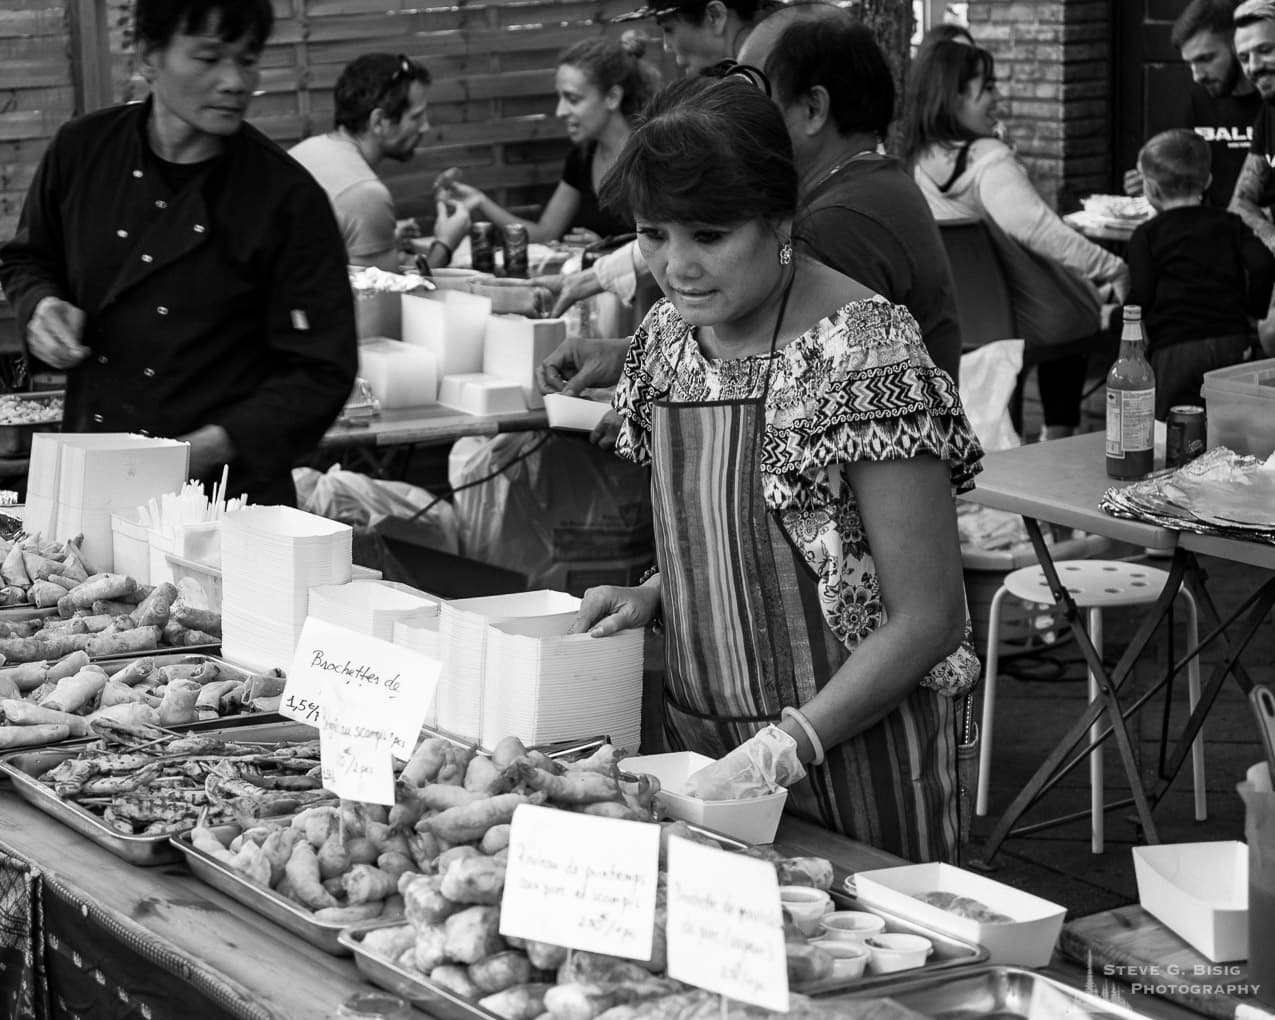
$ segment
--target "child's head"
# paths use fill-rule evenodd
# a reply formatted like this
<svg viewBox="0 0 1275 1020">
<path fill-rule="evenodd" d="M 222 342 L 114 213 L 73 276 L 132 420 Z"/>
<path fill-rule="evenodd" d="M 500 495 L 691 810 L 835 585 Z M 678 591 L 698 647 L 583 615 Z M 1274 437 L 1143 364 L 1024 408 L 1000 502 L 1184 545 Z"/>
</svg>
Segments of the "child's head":
<svg viewBox="0 0 1275 1020">
<path fill-rule="evenodd" d="M 1144 191 L 1149 202 L 1157 209 L 1175 205 L 1199 204 L 1211 180 L 1209 147 L 1203 138 L 1190 129 L 1173 129 L 1156 134 L 1142 148 L 1138 157 L 1138 168 L 1144 177 Z"/>
</svg>

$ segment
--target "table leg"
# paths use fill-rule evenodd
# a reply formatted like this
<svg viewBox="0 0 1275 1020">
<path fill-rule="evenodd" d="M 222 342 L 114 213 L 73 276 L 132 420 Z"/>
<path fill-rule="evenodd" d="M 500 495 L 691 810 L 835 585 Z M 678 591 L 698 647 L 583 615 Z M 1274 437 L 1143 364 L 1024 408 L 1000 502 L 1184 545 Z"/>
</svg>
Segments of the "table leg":
<svg viewBox="0 0 1275 1020">
<path fill-rule="evenodd" d="M 1174 751 L 1152 794 L 1152 802 L 1157 803 L 1165 795 L 1191 751 L 1191 747 L 1227 676 L 1232 674 L 1246 695 L 1252 690 L 1252 680 L 1240 661 L 1242 655 L 1262 624 L 1275 606 L 1275 576 L 1265 582 L 1224 621 L 1203 583 L 1202 574 L 1196 564 L 1193 569 L 1194 588 L 1197 599 L 1218 622 L 1217 628 L 1187 655 L 1195 654 L 1215 637 L 1221 635 L 1225 649 L 1225 655 L 1214 668 L 1175 746 Z M 1245 618 L 1236 641 L 1232 643 L 1226 631 L 1242 614 Z"/>
<path fill-rule="evenodd" d="M 1008 808 L 984 845 L 982 857 L 977 863 L 987 867 L 1023 813 L 1086 755 L 1080 754 L 1064 768 L 1059 768 L 1081 743 L 1089 741 L 1091 729 L 1105 713 L 1111 731 L 1101 736 L 1114 735 L 1140 822 L 1149 843 L 1155 843 L 1159 840 L 1116 692 L 1129 674 L 1167 612 L 1171 612 L 1174 599 L 1187 569 L 1187 554 L 1180 549 L 1175 551 L 1168 578 L 1153 607 L 1145 616 L 1114 669 L 1108 673 L 1081 622 L 1080 611 L 1060 580 L 1049 548 L 1044 540 L 1038 522 L 1030 518 L 1024 518 L 1036 555 L 1057 604 L 1061 608 L 1097 685 L 1097 696 L 1052 750 Z M 1046 827 L 1041 822 L 1032 829 Z"/>
</svg>

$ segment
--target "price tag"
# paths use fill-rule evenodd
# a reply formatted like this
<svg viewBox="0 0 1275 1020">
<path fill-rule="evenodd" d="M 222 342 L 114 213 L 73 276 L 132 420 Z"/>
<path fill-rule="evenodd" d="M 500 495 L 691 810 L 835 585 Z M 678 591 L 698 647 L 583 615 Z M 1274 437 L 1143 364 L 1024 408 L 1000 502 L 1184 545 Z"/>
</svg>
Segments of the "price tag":
<svg viewBox="0 0 1275 1020">
<path fill-rule="evenodd" d="M 651 956 L 658 880 L 659 827 L 648 823 L 591 816 L 525 804 L 517 808 L 513 818 L 500 919 L 500 933 L 577 949 L 647 961 Z"/>
<path fill-rule="evenodd" d="M 769 863 L 674 837 L 669 840 L 667 873 L 668 947 L 668 975 L 725 997 L 780 1012 L 789 1011 L 787 968 L 778 883 L 774 867 Z"/>
<path fill-rule="evenodd" d="M 360 690 L 336 677 L 329 677 L 324 680 L 323 704 L 327 707 L 320 720 L 320 760 L 323 785 L 343 798 L 370 803 L 394 805 L 395 797 L 392 751 L 395 736 L 379 717 L 383 714 Z"/>
<path fill-rule="evenodd" d="M 304 625 L 280 703 L 280 714 L 321 727 L 329 681 L 335 681 L 343 690 L 355 692 L 354 706 L 373 712 L 366 726 L 392 733 L 391 751 L 401 760 L 407 760 L 415 746 L 437 686 L 441 663 L 415 651 L 310 617 Z"/>
</svg>

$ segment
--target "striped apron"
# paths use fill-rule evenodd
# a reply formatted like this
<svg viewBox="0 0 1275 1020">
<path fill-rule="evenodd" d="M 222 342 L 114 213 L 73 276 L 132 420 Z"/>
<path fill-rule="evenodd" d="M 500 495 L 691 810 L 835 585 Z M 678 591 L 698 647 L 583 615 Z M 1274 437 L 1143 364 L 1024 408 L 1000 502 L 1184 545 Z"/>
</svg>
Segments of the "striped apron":
<svg viewBox="0 0 1275 1020">
<path fill-rule="evenodd" d="M 665 737 L 672 749 L 694 750 L 717 759 L 780 716 L 781 708 L 806 704 L 851 655 L 827 626 L 820 608 L 817 577 L 764 503 L 759 459 L 761 399 L 699 403 L 656 402 L 652 414 L 652 494 L 667 651 Z M 826 762 L 789 790 L 788 810 L 829 829 L 914 861 L 956 860 L 957 836 L 954 709 L 951 700 L 919 686 L 896 710 L 869 729 L 826 752 Z"/>
</svg>

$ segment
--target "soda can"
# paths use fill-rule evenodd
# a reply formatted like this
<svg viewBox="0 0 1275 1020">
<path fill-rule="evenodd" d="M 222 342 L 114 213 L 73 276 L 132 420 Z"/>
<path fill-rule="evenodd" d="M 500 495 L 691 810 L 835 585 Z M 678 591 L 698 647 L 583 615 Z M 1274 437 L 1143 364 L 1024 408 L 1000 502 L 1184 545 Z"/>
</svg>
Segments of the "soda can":
<svg viewBox="0 0 1275 1020">
<path fill-rule="evenodd" d="M 495 225 L 488 221 L 478 221 L 471 224 L 470 232 L 471 252 L 471 265 L 474 270 L 485 273 L 495 273 Z"/>
<path fill-rule="evenodd" d="M 1170 408 L 1166 421 L 1166 468 L 1180 467 L 1202 454 L 1206 447 L 1206 413 L 1203 407 L 1196 405 L 1177 405 Z"/>
<path fill-rule="evenodd" d="M 507 277 L 527 278 L 528 274 L 528 230 L 522 223 L 509 223 L 503 229 L 503 252 L 504 272 Z"/>
</svg>

